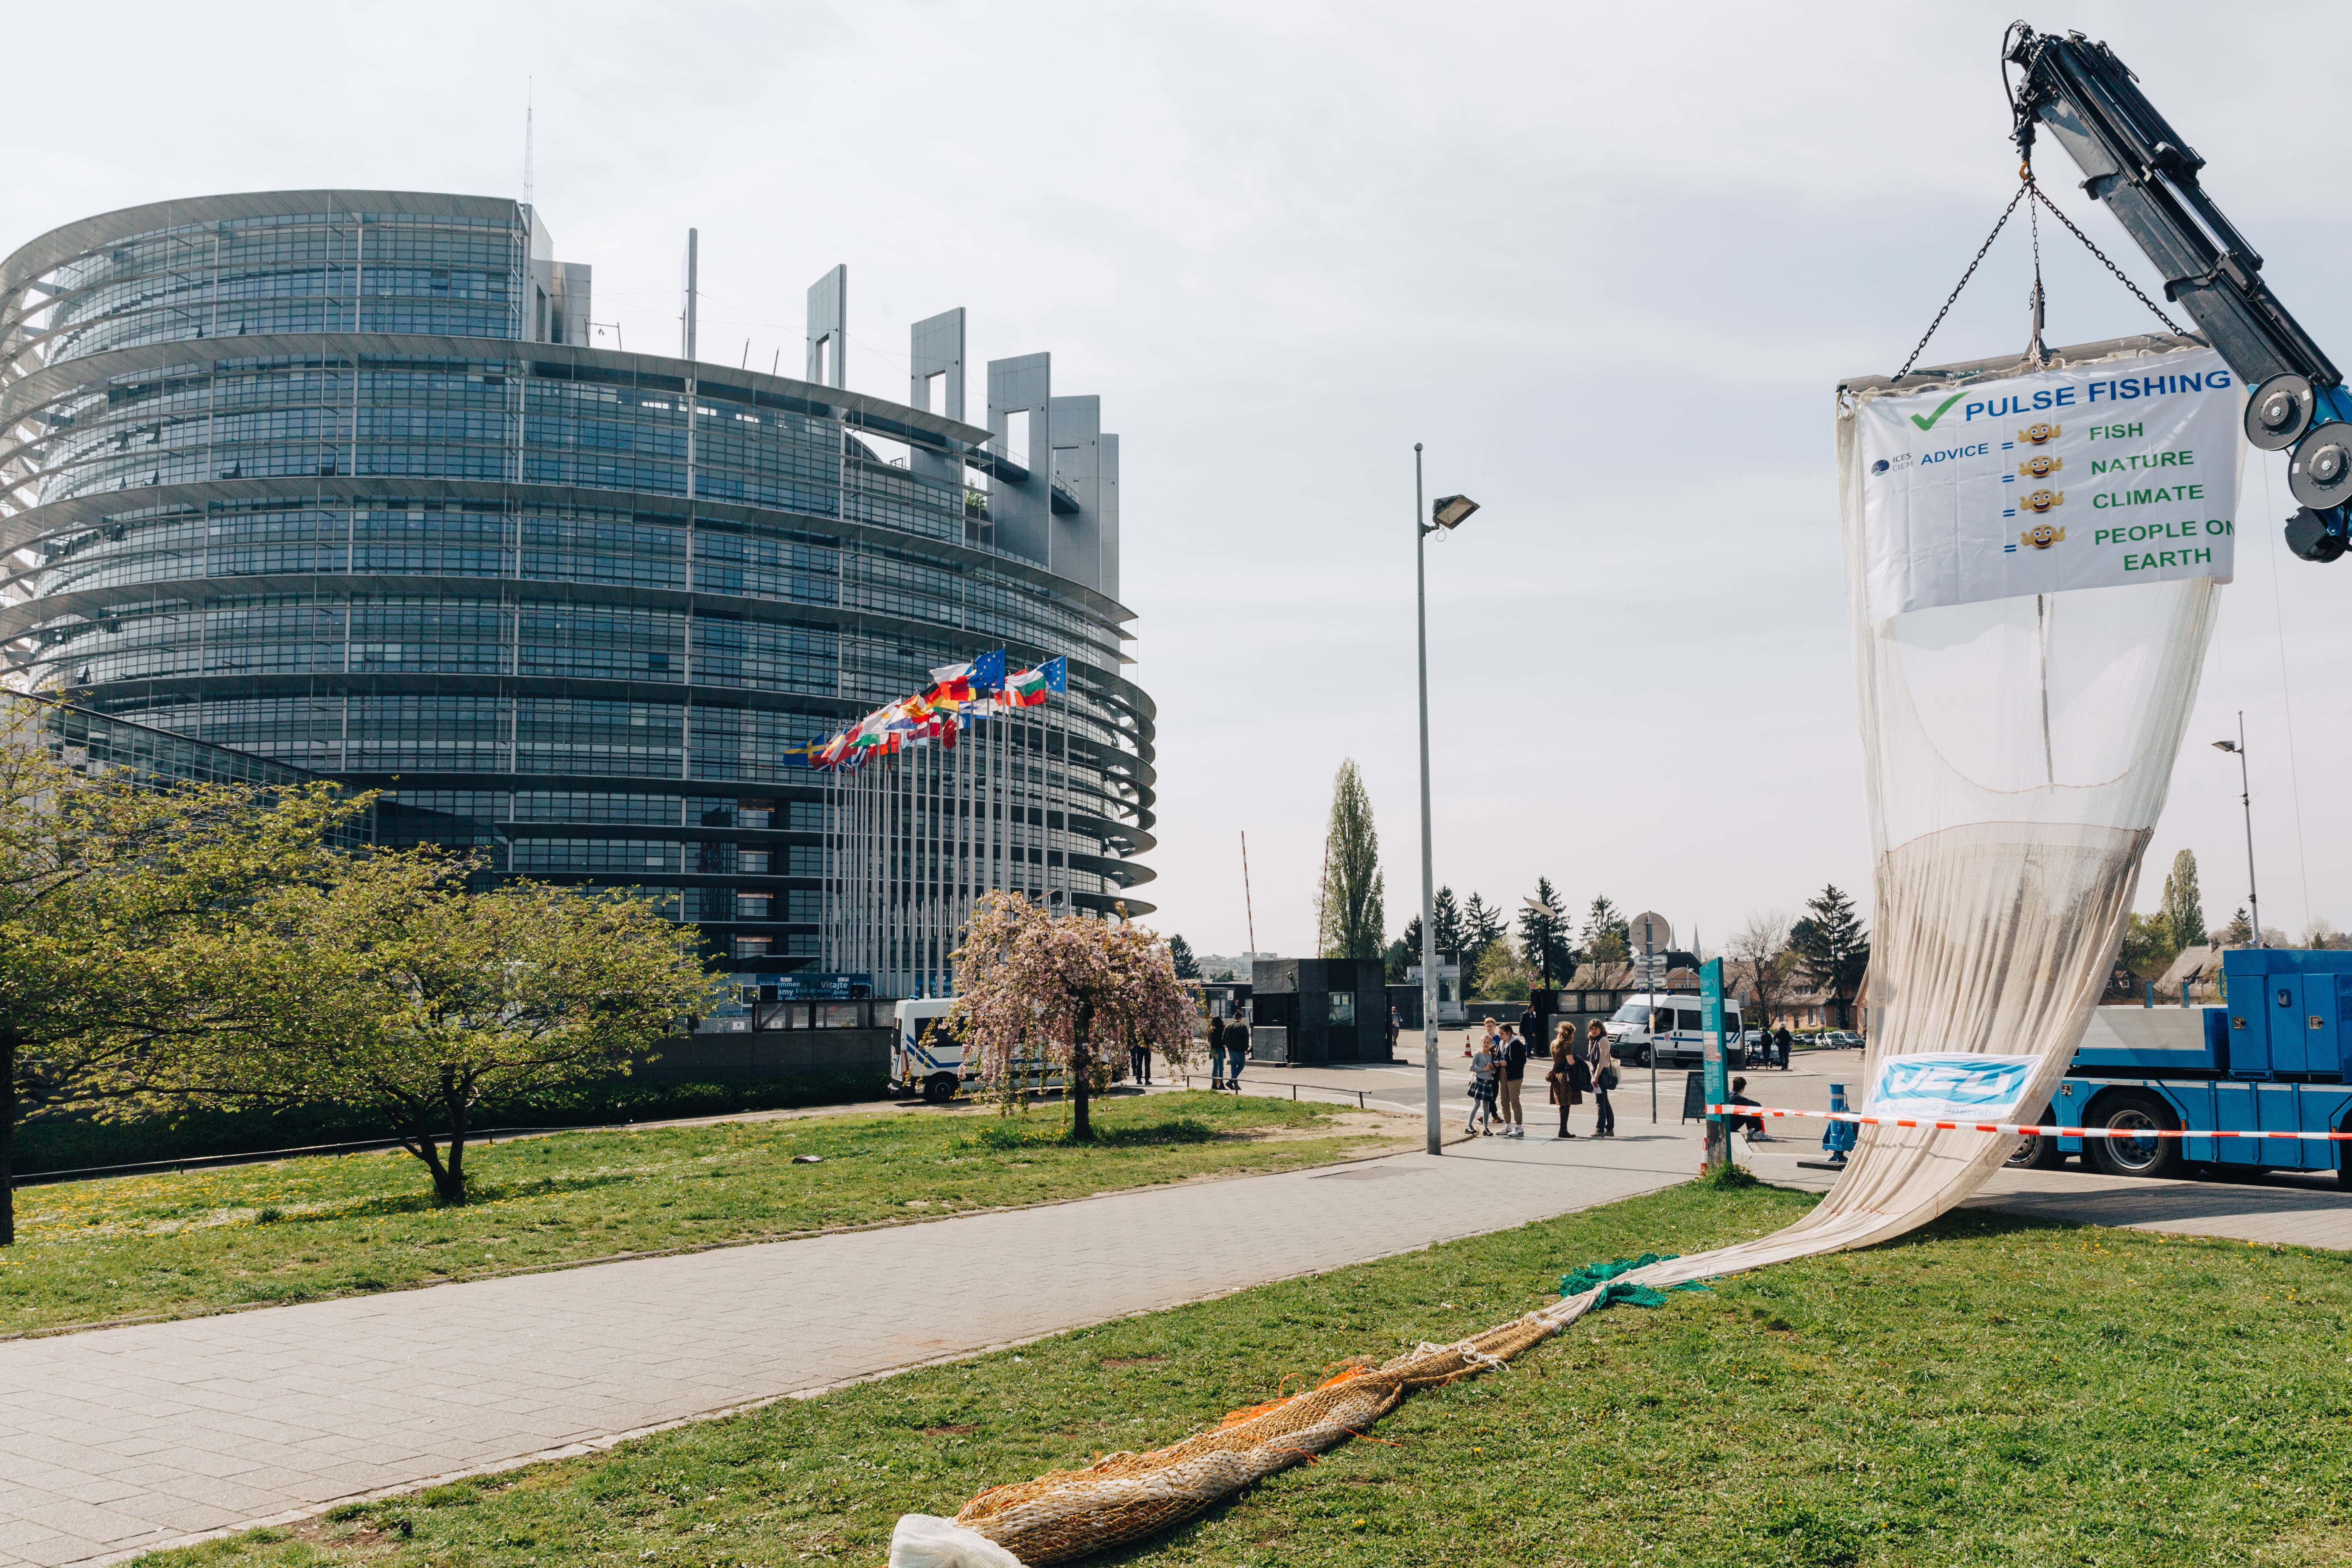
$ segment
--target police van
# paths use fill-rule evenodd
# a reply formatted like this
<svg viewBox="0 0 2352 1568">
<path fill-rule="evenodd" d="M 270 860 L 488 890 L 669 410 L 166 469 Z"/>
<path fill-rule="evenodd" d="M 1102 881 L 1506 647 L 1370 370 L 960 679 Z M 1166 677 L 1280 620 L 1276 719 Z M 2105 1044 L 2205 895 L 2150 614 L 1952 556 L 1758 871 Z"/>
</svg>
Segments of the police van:
<svg viewBox="0 0 2352 1568">
<path fill-rule="evenodd" d="M 902 1000 L 896 1003 L 888 1078 L 893 1093 L 906 1098 L 919 1095 L 929 1103 L 942 1104 L 953 1100 L 963 1084 L 979 1077 L 976 1059 L 969 1067 L 962 1040 L 941 1026 L 956 999 L 948 997 Z M 1017 1083 L 1035 1091 L 1060 1087 L 1063 1079 L 1059 1069 L 1041 1058 L 1020 1058 L 1013 1064 Z M 1113 1079 L 1124 1078 L 1124 1052 L 1118 1052 Z"/>
<path fill-rule="evenodd" d="M 1702 1029 L 1699 995 L 1635 993 L 1604 1025 L 1614 1059 L 1643 1067 L 1697 1068 L 1703 1065 L 1704 1038 Z M 1724 1003 L 1723 1035 L 1727 1067 L 1744 1066 L 1743 1025 L 1738 1002 L 1727 997 Z"/>
</svg>

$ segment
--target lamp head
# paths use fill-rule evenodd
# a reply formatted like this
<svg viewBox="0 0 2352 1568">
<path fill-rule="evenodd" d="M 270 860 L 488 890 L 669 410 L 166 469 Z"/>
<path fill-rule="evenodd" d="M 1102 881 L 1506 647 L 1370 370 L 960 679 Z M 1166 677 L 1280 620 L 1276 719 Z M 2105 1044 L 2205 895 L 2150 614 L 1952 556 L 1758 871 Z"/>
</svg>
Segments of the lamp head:
<svg viewBox="0 0 2352 1568">
<path fill-rule="evenodd" d="M 1455 528 L 1479 509 L 1479 504 L 1462 494 L 1440 498 L 1432 504 L 1432 526 L 1447 530 Z"/>
<path fill-rule="evenodd" d="M 2236 753 L 2240 749 L 2236 742 L 2226 740 L 2212 742 L 2213 748 L 2229 752 Z"/>
</svg>

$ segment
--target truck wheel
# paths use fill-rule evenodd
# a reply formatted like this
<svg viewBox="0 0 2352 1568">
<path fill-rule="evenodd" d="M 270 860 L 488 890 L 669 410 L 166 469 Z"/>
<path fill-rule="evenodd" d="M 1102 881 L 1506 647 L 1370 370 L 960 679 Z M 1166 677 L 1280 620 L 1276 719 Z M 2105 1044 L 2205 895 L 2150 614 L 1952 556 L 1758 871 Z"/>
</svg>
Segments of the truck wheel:
<svg viewBox="0 0 2352 1568">
<path fill-rule="evenodd" d="M 2181 1164 L 2179 1142 L 2172 1139 L 2116 1137 L 2085 1139 L 2091 1163 L 2097 1171 L 2109 1175 L 2154 1178 L 2177 1175 Z M 2169 1131 L 2179 1126 L 2169 1108 L 2158 1097 L 2142 1090 L 2126 1090 L 2107 1098 L 2097 1107 L 2089 1126 L 2130 1132 Z"/>
<path fill-rule="evenodd" d="M 2044 1170 L 2061 1168 L 2065 1158 L 2059 1147 L 2056 1139 L 2032 1135 L 2020 1137 L 2016 1146 L 2004 1163 L 2005 1168 Z M 2045 1107 L 2037 1122 L 2042 1125 L 2053 1124 L 2054 1107 Z"/>
<path fill-rule="evenodd" d="M 925 1080 L 922 1087 L 923 1099 L 930 1104 L 946 1104 L 954 1098 L 959 1087 L 958 1080 L 954 1075 L 942 1072 L 935 1074 Z"/>
</svg>

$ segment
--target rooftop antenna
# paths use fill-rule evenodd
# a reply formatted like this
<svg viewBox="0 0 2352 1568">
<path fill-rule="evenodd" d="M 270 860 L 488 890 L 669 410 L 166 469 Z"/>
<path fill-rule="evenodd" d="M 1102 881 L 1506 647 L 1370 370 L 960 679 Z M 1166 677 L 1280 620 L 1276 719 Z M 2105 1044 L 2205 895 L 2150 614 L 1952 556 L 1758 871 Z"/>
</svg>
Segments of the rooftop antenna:
<svg viewBox="0 0 2352 1568">
<path fill-rule="evenodd" d="M 527 77 L 526 140 L 522 200 L 525 205 L 533 205 L 535 196 L 533 144 L 534 137 L 534 79 Z"/>
<path fill-rule="evenodd" d="M 689 361 L 696 359 L 696 350 L 698 282 L 698 229 L 690 227 L 688 232 L 684 268 L 683 308 L 680 318 L 681 336 L 680 358 Z"/>
</svg>

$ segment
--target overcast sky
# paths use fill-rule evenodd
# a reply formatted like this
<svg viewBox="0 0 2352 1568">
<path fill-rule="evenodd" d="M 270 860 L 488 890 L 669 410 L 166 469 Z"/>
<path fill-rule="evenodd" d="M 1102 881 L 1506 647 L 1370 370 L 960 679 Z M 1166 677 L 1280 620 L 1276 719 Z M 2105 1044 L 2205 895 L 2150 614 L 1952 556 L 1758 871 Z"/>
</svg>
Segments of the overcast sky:
<svg viewBox="0 0 2352 1568">
<path fill-rule="evenodd" d="M 1436 867 L 1441 880 L 1514 905 L 1542 873 L 1579 905 L 1599 891 L 1717 942 L 1753 910 L 1793 906 L 1831 880 L 1867 901 L 1869 858 L 1837 542 L 1831 391 L 1839 377 L 1899 364 L 2016 185 L 1996 48 L 2017 2 L 1908 6 L 956 4 L 343 6 L 110 5 L 105 37 L 63 66 L 16 72 L 6 248 L 72 217 L 170 196 L 290 186 L 520 194 L 526 79 L 537 98 L 537 195 L 563 258 L 593 264 L 597 313 L 636 348 L 673 348 L 683 232 L 701 229 L 704 357 L 800 363 L 806 285 L 837 261 L 850 268 L 850 384 L 903 399 L 908 322 L 969 306 L 974 407 L 987 359 L 1050 349 L 1058 393 L 1096 393 L 1123 443 L 1124 600 L 1139 613 L 1136 678 L 1160 704 L 1159 924 L 1214 952 L 1246 945 L 1238 836 L 1248 831 L 1258 947 L 1306 952 L 1332 771 L 1360 762 L 1383 829 L 1391 931 L 1418 905 L 1411 525 L 1413 442 L 1426 442 L 1431 493 L 1469 492 L 1486 510 L 1431 552 Z M 2195 847 L 2216 924 L 2246 882 L 2235 763 L 2203 745 L 2246 712 L 2266 921 L 2352 921 L 2352 847 L 2327 814 L 2352 780 L 2352 563 L 2308 567 L 2276 545 L 2284 479 L 2249 463 L 2238 570 L 2139 900 L 2148 909 L 2174 850 Z M 2352 216 L 2326 190 L 2327 142 L 2278 129 L 2316 122 L 2352 56 L 2352 11 L 2317 5 L 2081 5 L 2031 19 L 2107 37 L 2208 164 L 2206 184 L 2267 259 L 2273 287 L 2339 362 L 2352 362 L 2352 304 L 2336 286 Z M 2003 238 L 1937 336 L 1928 363 L 2021 348 L 2028 268 L 2023 233 Z M 2151 325 L 2140 305 L 2045 226 L 2052 342 L 2087 342 Z M 2088 232 L 2145 282 L 2147 265 L 2045 143 L 2046 183 Z"/>
</svg>

